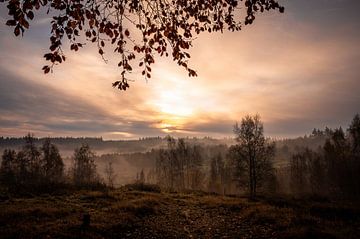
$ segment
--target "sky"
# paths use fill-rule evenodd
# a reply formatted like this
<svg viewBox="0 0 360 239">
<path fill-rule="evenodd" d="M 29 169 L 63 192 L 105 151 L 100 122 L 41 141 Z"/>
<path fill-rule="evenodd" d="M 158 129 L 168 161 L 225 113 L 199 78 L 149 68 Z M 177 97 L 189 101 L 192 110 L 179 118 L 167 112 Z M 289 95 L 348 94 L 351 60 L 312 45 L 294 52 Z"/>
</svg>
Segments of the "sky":
<svg viewBox="0 0 360 239">
<path fill-rule="evenodd" d="M 232 126 L 247 114 L 261 114 L 266 136 L 279 138 L 300 136 L 311 132 L 313 128 L 348 126 L 353 116 L 360 111 L 360 16 L 359 12 L 360 0 L 282 0 L 286 13 L 272 12 L 258 15 L 254 24 L 246 27 L 241 32 L 202 34 L 192 44 L 190 66 L 198 72 L 198 78 L 189 78 L 186 72 L 169 58 L 156 58 L 152 78 L 147 81 L 140 75 L 140 70 L 136 70 L 128 77 L 134 80 L 126 92 L 113 89 L 111 83 L 120 79 L 121 70 L 117 66 L 117 56 L 105 51 L 105 57 L 110 60 L 106 64 L 91 45 L 75 53 L 66 50 L 67 61 L 54 69 L 54 73 L 44 75 L 41 69 L 46 63 L 42 56 L 49 51 L 49 17 L 36 15 L 24 37 L 14 37 L 11 28 L 5 25 L 7 19 L 5 3 L 1 3 L 0 12 L 0 136 L 22 136 L 29 132 L 39 137 L 52 136 L 78 136 L 101 137 L 105 139 L 135 139 L 140 137 L 172 135 L 176 137 L 209 136 L 219 138 L 232 136 Z"/>
</svg>

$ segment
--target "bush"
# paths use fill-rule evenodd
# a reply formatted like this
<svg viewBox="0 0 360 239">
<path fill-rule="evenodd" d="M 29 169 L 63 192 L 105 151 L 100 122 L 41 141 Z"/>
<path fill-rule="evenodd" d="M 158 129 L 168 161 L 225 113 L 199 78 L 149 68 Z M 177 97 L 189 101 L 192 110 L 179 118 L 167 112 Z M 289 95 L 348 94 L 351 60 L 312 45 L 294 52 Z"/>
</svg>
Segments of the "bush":
<svg viewBox="0 0 360 239">
<path fill-rule="evenodd" d="M 130 190 L 142 191 L 147 192 L 152 192 L 159 193 L 161 192 L 161 188 L 157 185 L 153 184 L 139 183 L 135 183 L 131 184 L 128 184 L 124 186 Z"/>
</svg>

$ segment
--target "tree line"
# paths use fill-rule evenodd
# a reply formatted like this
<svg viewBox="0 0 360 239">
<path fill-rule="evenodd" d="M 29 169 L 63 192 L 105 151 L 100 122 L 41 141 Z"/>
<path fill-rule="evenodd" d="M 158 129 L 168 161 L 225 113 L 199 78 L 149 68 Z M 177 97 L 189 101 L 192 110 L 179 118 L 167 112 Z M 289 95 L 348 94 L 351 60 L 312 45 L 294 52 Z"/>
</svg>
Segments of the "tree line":
<svg viewBox="0 0 360 239">
<path fill-rule="evenodd" d="M 12 149 L 5 149 L 3 153 L 0 169 L 0 181 L 2 185 L 6 187 L 11 191 L 46 191 L 59 187 L 63 187 L 67 185 L 80 186 L 93 186 L 100 185 L 100 179 L 97 173 L 94 159 L 95 155 L 87 144 L 75 149 L 73 157 L 73 166 L 66 172 L 64 163 L 57 147 L 52 142 L 50 138 L 45 139 L 41 147 L 35 145 L 36 140 L 33 135 L 29 134 L 24 137 L 24 144 L 18 152 Z"/>
<path fill-rule="evenodd" d="M 202 182 L 204 176 L 202 168 L 203 166 L 203 158 L 200 145 L 191 145 L 187 143 L 182 139 L 176 140 L 169 136 L 167 140 L 167 149 L 160 149 L 155 164 L 155 175 L 157 184 L 165 188 L 172 190 L 183 190 L 185 189 L 200 190 Z"/>
<path fill-rule="evenodd" d="M 201 144 L 197 141 L 181 138 L 177 139 L 167 136 L 165 148 L 153 149 L 145 153 L 124 154 L 115 156 L 124 158 L 139 170 L 135 181 L 141 184 L 147 183 L 159 185 L 163 190 L 174 191 L 199 190 L 222 194 L 246 194 L 251 198 L 255 198 L 259 194 L 290 194 L 298 197 L 307 196 L 320 196 L 330 198 L 340 198 L 355 199 L 360 197 L 360 117 L 356 114 L 346 131 L 341 128 L 333 129 L 328 128 L 324 130 L 314 129 L 312 134 L 305 138 L 299 138 L 289 143 L 301 142 L 299 147 L 285 143 L 289 140 L 276 141 L 265 137 L 263 124 L 258 115 L 252 116 L 248 115 L 234 125 L 233 130 L 235 137 L 235 143 L 231 145 L 211 145 Z M 117 173 L 114 169 L 112 163 L 114 155 L 108 154 L 100 157 L 95 155 L 86 143 L 75 149 L 72 159 L 72 166 L 67 171 L 58 149 L 50 138 L 43 140 L 42 146 L 37 146 L 35 138 L 29 134 L 24 139 L 24 144 L 18 152 L 11 149 L 4 150 L 0 170 L 0 183 L 11 189 L 44 189 L 56 186 L 68 185 L 83 186 L 106 185 L 113 187 Z M 105 177 L 100 177 L 96 168 L 95 160 L 111 159 L 105 169 Z M 275 155 L 287 155 L 282 162 L 282 166 L 274 165 Z M 308 147 L 311 142 L 317 147 Z"/>
<path fill-rule="evenodd" d="M 305 148 L 294 154 L 290 161 L 290 186 L 293 194 L 299 195 L 310 194 L 314 194 L 327 197 L 338 198 L 360 198 L 360 118 L 358 114 L 354 118 L 345 132 L 341 127 L 336 129 L 328 129 L 325 131 L 316 130 L 316 135 L 327 135 L 325 143 L 316 150 Z"/>
<path fill-rule="evenodd" d="M 151 178 L 154 182 L 167 189 L 179 191 L 188 189 L 193 190 L 204 190 L 223 194 L 242 191 L 248 193 L 251 198 L 255 197 L 258 191 L 266 192 L 270 192 L 274 186 L 275 182 L 274 169 L 273 171 L 272 160 L 274 156 L 275 148 L 274 144 L 264 137 L 263 130 L 263 125 L 258 115 L 253 116 L 247 116 L 242 119 L 241 123 L 234 126 L 234 132 L 237 144 L 233 145 L 229 147 L 225 146 L 214 152 L 206 152 L 206 148 L 202 146 L 188 143 L 183 139 L 176 140 L 172 137 L 168 137 L 168 144 L 166 149 L 159 150 L 155 165 L 155 170 L 151 171 Z"/>
<path fill-rule="evenodd" d="M 168 148 L 158 150 L 155 160 L 155 169 L 150 171 L 147 178 L 149 182 L 157 183 L 164 188 L 177 191 L 188 190 L 201 190 L 223 194 L 245 193 L 251 198 L 255 198 L 258 193 L 265 194 L 276 194 L 280 195 L 289 194 L 299 197 L 308 196 L 318 196 L 330 198 L 360 198 L 360 117 L 356 114 L 346 132 L 341 128 L 335 129 L 325 128 L 325 130 L 314 129 L 311 135 L 294 141 L 302 143 L 290 151 L 287 145 L 281 140 L 282 147 L 276 147 L 277 142 L 265 137 L 263 125 L 258 115 L 252 116 L 248 115 L 243 118 L 241 122 L 234 125 L 234 132 L 236 143 L 230 146 L 226 146 L 209 152 L 209 148 L 199 145 L 193 145 L 183 139 L 176 140 L 168 136 Z M 291 156 L 285 158 L 285 166 L 274 166 L 275 154 L 282 155 L 284 151 Z M 307 146 L 312 143 L 317 146 L 316 150 Z"/>
</svg>

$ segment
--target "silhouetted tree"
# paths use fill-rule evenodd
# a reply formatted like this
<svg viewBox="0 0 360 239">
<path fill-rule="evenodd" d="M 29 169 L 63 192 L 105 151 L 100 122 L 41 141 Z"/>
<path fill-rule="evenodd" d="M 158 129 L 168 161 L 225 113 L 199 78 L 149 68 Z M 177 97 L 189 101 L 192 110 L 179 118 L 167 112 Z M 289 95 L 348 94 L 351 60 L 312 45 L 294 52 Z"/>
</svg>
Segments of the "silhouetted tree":
<svg viewBox="0 0 360 239">
<path fill-rule="evenodd" d="M 351 123 L 348 130 L 349 134 L 349 138 L 351 151 L 350 158 L 351 166 L 349 167 L 350 171 L 349 187 L 352 189 L 352 195 L 356 198 L 360 198 L 360 118 L 359 114 L 356 114 Z"/>
<path fill-rule="evenodd" d="M 143 169 L 142 169 L 140 173 L 139 179 L 139 183 L 140 183 L 144 184 L 145 182 L 145 175 Z"/>
<path fill-rule="evenodd" d="M 188 61 L 190 55 L 188 51 L 196 34 L 207 32 L 239 31 L 245 25 L 253 23 L 256 13 L 276 9 L 283 13 L 284 9 L 276 0 L 253 0 L 239 1 L 235 0 L 191 1 L 169 1 L 165 0 L 149 1 L 143 0 L 103 1 L 89 0 L 85 2 L 79 1 L 50 1 L 44 0 L 24 1 L 3 0 L 7 3 L 8 13 L 11 18 L 5 23 L 9 26 L 14 27 L 14 34 L 18 36 L 30 27 L 29 23 L 34 17 L 34 9 L 46 9 L 48 14 L 52 14 L 50 43 L 50 52 L 44 55 L 45 59 L 51 64 L 43 67 L 45 74 L 51 71 L 54 65 L 65 61 L 63 46 L 64 38 L 70 41 L 70 49 L 75 51 L 84 46 L 84 39 L 96 44 L 99 53 L 103 58 L 105 45 L 112 45 L 115 52 L 121 56 L 118 66 L 122 68 L 121 80 L 114 82 L 114 86 L 125 91 L 129 86 L 125 73 L 133 71 L 133 65 L 131 61 L 138 57 L 139 65 L 143 69 L 142 73 L 147 78 L 151 78 L 151 66 L 155 61 L 155 54 L 162 56 L 168 56 L 171 52 L 172 59 L 187 70 L 190 76 L 196 76 L 196 72 L 188 67 Z M 245 12 L 245 19 L 240 18 Z"/>
<path fill-rule="evenodd" d="M 314 137 L 320 137 L 324 136 L 324 132 L 322 130 L 314 128 L 311 135 L 309 136 Z"/>
<path fill-rule="evenodd" d="M 224 161 L 220 153 L 216 156 L 211 158 L 210 165 L 209 184 L 209 191 L 211 192 L 224 193 L 225 175 L 225 166 Z"/>
<path fill-rule="evenodd" d="M 26 179 L 27 183 L 32 184 L 39 184 L 42 178 L 41 165 L 41 154 L 37 147 L 35 143 L 35 139 L 33 135 L 29 133 L 24 139 L 25 139 L 25 144 L 22 149 L 22 155 L 20 155 L 21 161 L 23 161 L 19 164 L 26 168 L 22 168 L 21 173 L 22 173 L 21 177 L 24 181 Z"/>
<path fill-rule="evenodd" d="M 324 146 L 324 156 L 326 161 L 328 165 L 328 175 L 330 190 L 333 194 L 338 194 L 339 196 L 343 194 L 346 178 L 350 175 L 347 175 L 346 170 L 347 165 L 350 151 L 350 146 L 347 141 L 344 133 L 341 127 L 339 129 L 335 129 L 332 134 L 330 139 L 327 140 Z"/>
<path fill-rule="evenodd" d="M 184 181 L 183 162 L 180 161 L 182 160 L 179 156 L 178 152 L 182 150 L 177 149 L 176 141 L 173 137 L 167 136 L 166 140 L 167 140 L 167 150 L 160 150 L 158 158 L 156 160 L 156 171 L 158 178 L 158 183 L 162 186 L 171 190 L 178 189 L 184 189 Z M 180 141 L 180 146 L 182 143 Z"/>
<path fill-rule="evenodd" d="M 360 129 L 359 124 L 359 117 L 357 114 L 347 130 L 348 134 L 346 134 L 341 127 L 337 129 L 332 129 L 326 128 L 325 132 L 327 138 L 323 146 L 316 152 L 307 148 L 294 155 L 290 162 L 290 167 L 291 175 L 290 180 L 293 192 L 299 194 L 304 194 L 308 193 L 336 198 L 356 198 L 360 197 L 360 158 L 358 152 Z"/>
<path fill-rule="evenodd" d="M 193 145 L 192 147 L 188 145 L 190 153 L 189 161 L 188 165 L 186 169 L 186 174 L 189 175 L 190 181 L 190 185 L 189 183 L 188 188 L 195 190 L 201 190 L 203 186 L 204 174 L 202 169 L 203 163 L 203 159 L 201 146 L 197 145 Z"/>
<path fill-rule="evenodd" d="M 150 184 L 156 184 L 157 182 L 156 168 L 153 168 L 149 169 L 149 170 L 146 177 L 146 181 Z"/>
<path fill-rule="evenodd" d="M 249 163 L 246 159 L 246 156 L 240 145 L 233 145 L 229 147 L 229 148 L 227 156 L 230 167 L 230 172 L 229 172 L 231 180 L 231 181 L 235 181 L 237 188 L 245 188 L 250 189 L 249 186 Z"/>
<path fill-rule="evenodd" d="M 86 143 L 79 148 L 75 149 L 74 157 L 72 158 L 74 159 L 73 178 L 75 185 L 83 186 L 84 185 L 90 185 L 98 182 L 98 176 L 96 170 L 96 166 L 94 162 L 94 158 L 95 154 L 91 151 L 89 146 Z"/>
<path fill-rule="evenodd" d="M 108 163 L 105 168 L 105 175 L 107 183 L 108 186 L 112 188 L 114 187 L 114 182 L 116 178 L 116 175 L 114 171 L 112 162 L 108 162 Z"/>
<path fill-rule="evenodd" d="M 157 180 L 158 184 L 162 186 L 171 190 L 196 189 L 201 189 L 204 175 L 202 169 L 203 158 L 201 154 L 201 147 L 197 145 L 192 146 L 187 143 L 182 139 L 177 140 L 169 136 L 167 138 L 167 149 L 163 149 L 159 150 L 158 155 L 156 159 L 156 167 L 155 171 L 157 176 Z"/>
<path fill-rule="evenodd" d="M 30 134 L 29 134 L 23 138 L 25 143 L 22 148 L 18 153 L 12 150 L 5 150 L 3 155 L 2 168 L 1 170 L 3 175 L 7 175 L 9 181 L 11 176 L 12 185 L 17 186 L 24 186 L 28 189 L 32 188 L 37 189 L 41 186 L 51 183 L 59 182 L 63 180 L 63 169 L 64 165 L 59 153 L 55 145 L 51 144 L 49 139 L 45 140 L 40 152 L 35 143 L 36 139 Z"/>
<path fill-rule="evenodd" d="M 167 150 L 161 149 L 160 149 L 158 153 L 158 157 L 156 159 L 155 167 L 156 183 L 162 187 L 166 188 L 170 188 L 170 181 L 168 166 L 166 151 Z"/>
<path fill-rule="evenodd" d="M 296 194 L 303 194 L 307 188 L 308 187 L 307 168 L 308 170 L 307 164 L 306 166 L 307 161 L 304 155 L 304 153 L 298 153 L 294 155 L 293 156 L 290 162 L 290 166 L 291 172 L 290 183 L 291 191 Z"/>
<path fill-rule="evenodd" d="M 323 156 L 316 152 L 312 152 L 309 156 L 310 156 L 308 163 L 309 170 L 309 181 L 311 192 L 314 195 L 318 195 L 325 196 L 327 193 L 328 182 L 327 177 L 327 166 Z"/>
<path fill-rule="evenodd" d="M 29 161 L 24 152 L 23 151 L 19 151 L 17 154 L 16 159 L 16 168 L 15 170 L 16 174 L 16 178 L 17 184 L 21 185 L 25 184 L 32 183 L 31 176 L 29 172 Z"/>
<path fill-rule="evenodd" d="M 254 116 L 247 115 L 242 119 L 240 127 L 237 122 L 234 126 L 234 133 L 236 136 L 237 146 L 232 148 L 231 150 L 236 152 L 236 160 L 238 165 L 245 165 L 247 170 L 249 194 L 251 199 L 252 198 L 256 197 L 258 187 L 265 186 L 266 181 L 273 179 L 273 174 L 272 159 L 274 155 L 274 144 L 270 144 L 265 138 L 263 134 L 263 125 L 258 114 Z M 239 166 L 238 170 L 240 170 Z"/>
<path fill-rule="evenodd" d="M 64 168 L 64 164 L 59 152 L 58 148 L 53 144 L 51 142 L 50 138 L 46 138 L 42 145 L 41 150 L 43 154 L 41 162 L 42 171 L 43 175 L 43 180 L 46 180 L 46 182 L 61 182 L 63 179 Z"/>
<path fill-rule="evenodd" d="M 359 114 L 356 114 L 351 123 L 348 130 L 349 135 L 353 153 L 357 155 L 358 158 L 360 155 L 360 118 Z"/>
<path fill-rule="evenodd" d="M 15 185 L 16 183 L 16 175 L 17 171 L 16 158 L 17 156 L 15 151 L 11 150 L 5 149 L 3 153 L 2 158 L 0 170 L 0 180 L 3 184 L 8 185 Z"/>
<path fill-rule="evenodd" d="M 293 155 L 293 156 L 290 162 L 290 168 L 291 172 L 290 183 L 291 189 L 294 194 L 300 195 L 304 195 L 311 192 L 312 194 L 323 195 L 326 182 L 326 171 L 327 167 L 322 157 L 317 153 L 307 148 L 305 148 L 297 153 Z"/>
<path fill-rule="evenodd" d="M 327 140 L 324 146 L 324 155 L 325 159 L 328 164 L 328 176 L 330 184 L 330 188 L 331 192 L 339 196 L 346 197 L 360 196 L 360 159 L 356 151 L 356 141 L 354 141 L 354 136 L 351 132 L 354 128 L 352 123 L 348 130 L 349 134 L 347 138 L 344 132 L 341 128 L 334 130 L 331 138 Z M 356 115 L 353 121 L 356 122 Z"/>
</svg>

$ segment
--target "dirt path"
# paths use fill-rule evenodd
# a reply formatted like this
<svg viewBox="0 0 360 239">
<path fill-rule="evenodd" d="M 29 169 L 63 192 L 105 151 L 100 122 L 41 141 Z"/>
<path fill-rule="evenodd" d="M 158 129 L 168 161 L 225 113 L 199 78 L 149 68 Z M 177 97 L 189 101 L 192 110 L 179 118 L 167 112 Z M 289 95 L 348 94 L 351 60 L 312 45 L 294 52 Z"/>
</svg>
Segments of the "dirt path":
<svg viewBox="0 0 360 239">
<path fill-rule="evenodd" d="M 273 238 L 275 235 L 270 226 L 262 225 L 254 226 L 247 219 L 242 217 L 242 212 L 246 205 L 225 202 L 221 202 L 221 198 L 214 201 L 210 201 L 214 198 L 198 198 L 184 195 L 179 197 L 166 197 L 154 215 L 146 216 L 141 222 L 138 228 L 126 235 L 129 238 Z"/>
</svg>

